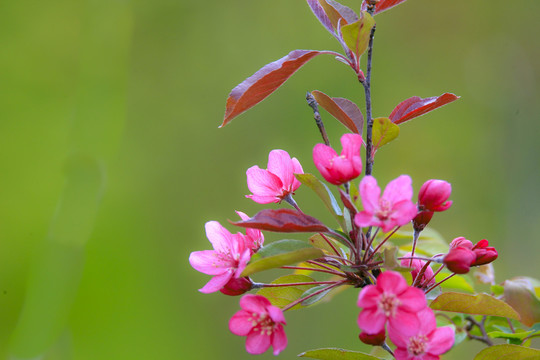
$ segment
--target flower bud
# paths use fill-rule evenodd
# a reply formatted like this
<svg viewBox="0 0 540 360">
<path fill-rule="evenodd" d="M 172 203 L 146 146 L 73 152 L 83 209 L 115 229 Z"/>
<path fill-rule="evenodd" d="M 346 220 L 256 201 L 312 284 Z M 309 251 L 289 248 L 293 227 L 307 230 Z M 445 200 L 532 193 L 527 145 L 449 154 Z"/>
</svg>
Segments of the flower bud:
<svg viewBox="0 0 540 360">
<path fill-rule="evenodd" d="M 424 183 L 421 188 L 419 192 L 418 199 L 418 205 L 421 210 L 438 211 L 445 211 L 452 205 L 452 201 L 448 201 L 448 199 L 451 194 L 451 184 L 445 181 L 441 180 L 431 179 Z"/>
<path fill-rule="evenodd" d="M 384 343 L 386 335 L 384 328 L 380 333 L 374 334 L 368 334 L 365 332 L 361 332 L 359 335 L 359 339 L 364 343 L 370 345 L 376 346 L 380 346 Z"/>
<path fill-rule="evenodd" d="M 458 274 L 464 274 L 469 272 L 471 266 L 476 259 L 476 254 L 471 250 L 465 247 L 460 246 L 460 247 L 451 248 L 448 254 L 444 257 L 443 262 L 451 272 Z"/>
<path fill-rule="evenodd" d="M 344 134 L 341 139 L 343 150 L 339 156 L 334 149 L 324 144 L 317 144 L 313 150 L 313 158 L 315 165 L 325 180 L 334 185 L 341 185 L 359 176 L 362 171 L 362 161 L 360 155 L 360 151 L 363 141 L 361 136 L 357 134 Z"/>
<path fill-rule="evenodd" d="M 238 278 L 231 278 L 231 280 L 220 289 L 220 292 L 226 295 L 232 296 L 236 296 L 241 295 L 252 289 L 253 283 L 249 277 L 242 277 Z"/>
<path fill-rule="evenodd" d="M 464 237 L 459 237 L 452 240 L 452 241 L 449 246 L 450 246 L 450 249 L 458 248 L 459 247 L 463 247 L 468 249 L 472 249 L 474 247 L 473 246 L 472 242 L 468 240 Z"/>
<path fill-rule="evenodd" d="M 488 247 L 489 243 L 487 240 L 483 239 L 476 244 L 472 249 L 476 256 L 476 260 L 473 262 L 472 266 L 483 265 L 490 263 L 498 257 L 498 253 L 494 247 Z"/>
<path fill-rule="evenodd" d="M 423 231 L 424 229 L 430 221 L 434 213 L 431 211 L 420 211 L 413 220 L 413 226 L 415 231 Z"/>
</svg>

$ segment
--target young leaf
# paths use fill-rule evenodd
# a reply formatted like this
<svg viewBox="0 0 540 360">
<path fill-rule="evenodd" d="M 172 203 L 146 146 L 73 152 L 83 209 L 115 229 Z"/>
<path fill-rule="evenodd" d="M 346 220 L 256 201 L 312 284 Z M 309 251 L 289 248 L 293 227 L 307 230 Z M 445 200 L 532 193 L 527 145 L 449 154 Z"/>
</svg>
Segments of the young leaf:
<svg viewBox="0 0 540 360">
<path fill-rule="evenodd" d="M 341 24 L 344 25 L 350 23 L 352 23 L 358 21 L 358 16 L 355 12 L 355 11 L 346 6 L 341 4 L 336 1 L 332 0 L 326 0 L 326 2 L 332 6 L 340 15 L 342 19 Z"/>
<path fill-rule="evenodd" d="M 303 301 L 301 302 L 302 306 L 308 306 L 316 303 L 325 297 L 332 289 L 331 288 L 326 290 Z M 321 290 L 326 287 L 328 287 L 328 285 L 321 285 L 309 289 L 303 293 L 301 297 L 305 297 L 316 292 Z"/>
<path fill-rule="evenodd" d="M 374 13 L 375 15 L 391 8 L 400 4 L 407 0 L 381 0 L 376 4 Z M 367 9 L 367 4 L 366 0 L 364 0 L 361 6 L 361 11 L 366 11 Z"/>
<path fill-rule="evenodd" d="M 333 255 L 337 255 L 333 248 L 334 248 L 340 253 L 339 255 L 347 258 L 348 256 L 349 249 L 345 249 L 341 243 L 328 235 L 323 236 L 328 240 L 325 240 L 321 234 L 314 234 L 309 239 L 310 244 L 314 247 L 322 250 L 329 254 Z M 329 241 L 332 245 L 332 246 L 328 244 Z"/>
<path fill-rule="evenodd" d="M 430 306 L 432 309 L 437 310 L 464 313 L 468 314 L 496 316 L 519 320 L 520 318 L 519 314 L 510 306 L 504 302 L 486 294 L 470 295 L 453 292 L 447 292 L 442 294 L 433 301 Z"/>
<path fill-rule="evenodd" d="M 511 305 L 515 309 L 516 309 L 521 316 L 521 322 L 529 327 L 538 322 L 540 322 L 540 301 L 533 292 L 530 282 L 519 278 L 507 280 L 503 283 L 504 289 L 504 298 L 505 302 Z"/>
<path fill-rule="evenodd" d="M 306 357 L 314 359 L 325 360 L 380 360 L 381 358 L 355 351 L 341 349 L 335 348 L 325 348 L 321 349 L 310 350 L 305 352 L 298 355 L 300 357 Z"/>
<path fill-rule="evenodd" d="M 278 60 L 266 65 L 233 89 L 229 94 L 226 105 L 226 110 L 223 122 L 220 127 L 224 126 L 237 116 L 260 102 L 276 90 L 291 76 L 302 66 L 314 57 L 323 54 L 331 54 L 342 57 L 342 55 L 331 51 L 299 50 L 294 50 L 284 57 Z"/>
<path fill-rule="evenodd" d="M 381 117 L 373 119 L 373 128 L 372 133 L 373 145 L 375 149 L 377 149 L 397 138 L 399 135 L 400 130 L 398 126 L 391 121 L 390 119 Z"/>
<path fill-rule="evenodd" d="M 336 36 L 336 34 L 332 23 L 330 19 L 326 13 L 324 8 L 321 5 L 318 0 L 307 0 L 307 2 L 311 9 L 314 14 L 321 23 L 332 35 Z"/>
<path fill-rule="evenodd" d="M 488 347 L 479 352 L 475 357 L 474 360 L 481 360 L 504 359 L 534 360 L 540 358 L 540 350 L 525 347 L 516 345 L 502 344 L 504 345 L 497 345 Z"/>
<path fill-rule="evenodd" d="M 366 12 L 362 12 L 359 20 L 351 24 L 346 25 L 341 27 L 342 38 L 348 47 L 351 51 L 356 57 L 356 59 L 359 59 L 361 55 L 365 52 L 368 46 L 369 42 L 370 33 L 375 24 L 373 17 Z"/>
<path fill-rule="evenodd" d="M 298 286 L 274 287 L 269 287 L 263 288 L 257 292 L 257 294 L 265 297 L 270 301 L 272 305 L 282 308 L 301 297 L 305 292 L 307 290 L 314 287 L 314 285 L 296 285 Z M 312 278 L 304 275 L 288 275 L 277 278 L 269 284 L 279 284 L 302 283 L 316 281 Z M 291 310 L 303 307 L 300 303 L 291 308 Z"/>
<path fill-rule="evenodd" d="M 345 98 L 332 98 L 321 92 L 316 90 L 311 92 L 318 104 L 350 130 L 354 133 L 362 134 L 363 124 L 364 121 L 362 113 L 355 103 Z"/>
<path fill-rule="evenodd" d="M 423 99 L 416 96 L 405 100 L 396 106 L 396 107 L 389 116 L 390 120 L 395 124 L 399 124 L 414 118 L 420 116 L 437 108 L 459 99 L 459 97 L 450 93 L 445 93 L 437 97 L 432 97 Z"/>
<path fill-rule="evenodd" d="M 256 256 L 254 255 L 251 260 L 242 273 L 241 276 L 248 276 L 251 274 L 265 270 L 298 263 L 303 261 L 315 259 L 324 256 L 324 254 L 322 250 L 314 248 L 308 243 L 298 240 L 279 240 L 281 241 L 274 242 L 260 249 Z"/>
<path fill-rule="evenodd" d="M 249 219 L 244 221 L 230 222 L 234 225 L 246 228 L 252 228 L 277 232 L 326 232 L 330 230 L 317 219 L 293 209 L 266 209 L 259 212 Z"/>
<path fill-rule="evenodd" d="M 305 174 L 295 174 L 295 177 L 303 184 L 307 186 L 313 190 L 323 202 L 327 208 L 332 214 L 336 219 L 341 227 L 345 229 L 345 225 L 342 211 L 334 196 L 328 187 L 318 179 L 312 174 L 307 173 Z"/>
</svg>

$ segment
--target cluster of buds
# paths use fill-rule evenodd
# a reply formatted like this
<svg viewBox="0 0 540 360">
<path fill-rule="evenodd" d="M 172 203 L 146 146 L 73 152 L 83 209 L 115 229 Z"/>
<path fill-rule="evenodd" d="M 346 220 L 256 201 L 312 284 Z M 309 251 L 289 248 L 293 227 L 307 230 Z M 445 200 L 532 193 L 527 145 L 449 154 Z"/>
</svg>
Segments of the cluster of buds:
<svg viewBox="0 0 540 360">
<path fill-rule="evenodd" d="M 498 256 L 498 251 L 493 247 L 489 247 L 489 242 L 484 239 L 473 245 L 473 243 L 463 237 L 459 237 L 450 242 L 450 250 L 443 260 L 448 269 L 457 274 L 464 274 L 469 272 L 470 267 L 483 265 L 493 262 Z"/>
</svg>

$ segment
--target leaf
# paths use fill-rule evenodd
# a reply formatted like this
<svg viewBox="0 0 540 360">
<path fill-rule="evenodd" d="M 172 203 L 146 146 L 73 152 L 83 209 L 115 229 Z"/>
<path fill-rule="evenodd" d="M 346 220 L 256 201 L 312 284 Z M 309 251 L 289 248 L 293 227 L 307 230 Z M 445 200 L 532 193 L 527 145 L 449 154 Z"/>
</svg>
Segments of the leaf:
<svg viewBox="0 0 540 360">
<path fill-rule="evenodd" d="M 521 322 L 529 327 L 538 322 L 540 322 L 540 301 L 533 292 L 532 284 L 526 279 L 515 278 L 513 279 L 507 280 L 503 283 L 504 291 L 504 301 L 513 307 L 521 316 Z"/>
<path fill-rule="evenodd" d="M 256 293 L 265 297 L 270 301 L 272 305 L 282 308 L 299 299 L 305 292 L 307 290 L 314 287 L 314 285 L 300 285 L 296 286 L 276 287 L 269 287 L 263 288 Z M 316 281 L 312 278 L 304 275 L 288 275 L 277 278 L 269 284 L 281 284 L 296 283 L 311 282 Z M 291 310 L 303 307 L 300 303 L 291 308 Z"/>
<path fill-rule="evenodd" d="M 495 331 L 487 333 L 489 334 L 487 335 L 492 338 L 500 338 L 518 340 L 520 344 L 525 338 L 534 333 L 534 331 L 527 331 L 512 333 L 510 331 L 510 333 L 502 331 Z"/>
<path fill-rule="evenodd" d="M 450 93 L 445 93 L 437 97 L 431 97 L 423 99 L 416 96 L 405 100 L 396 106 L 396 107 L 389 116 L 390 120 L 395 124 L 399 124 L 424 114 L 458 99 L 460 97 Z"/>
<path fill-rule="evenodd" d="M 375 149 L 377 149 L 397 138 L 399 135 L 400 130 L 398 126 L 391 121 L 389 118 L 380 117 L 373 119 L 373 128 L 372 133 L 373 145 Z"/>
<path fill-rule="evenodd" d="M 476 293 L 470 281 L 469 277 L 462 275 L 456 275 L 443 282 L 440 286 L 444 289 L 448 289 L 459 290 L 464 291 L 470 293 Z M 440 273 L 435 276 L 435 281 L 437 282 L 441 281 L 445 278 L 451 273 L 445 271 Z"/>
<path fill-rule="evenodd" d="M 341 4 L 336 1 L 330 0 L 326 0 L 326 2 L 334 8 L 340 15 L 342 19 L 341 24 L 342 25 L 355 22 L 358 21 L 358 15 L 353 10 L 346 6 Z"/>
<path fill-rule="evenodd" d="M 310 237 L 309 240 L 313 247 L 318 248 L 332 255 L 336 255 L 335 252 L 325 239 L 319 234 L 315 234 Z M 349 250 L 348 249 L 344 249 L 342 244 L 328 235 L 324 235 L 329 242 L 336 248 L 342 257 L 348 258 L 348 254 Z"/>
<path fill-rule="evenodd" d="M 230 223 L 234 225 L 246 228 L 252 228 L 277 232 L 326 232 L 330 230 L 317 219 L 293 209 L 266 209 L 257 213 L 251 218 L 247 220 Z"/>
<path fill-rule="evenodd" d="M 519 320 L 519 314 L 510 306 L 504 302 L 486 294 L 471 295 L 453 292 L 447 292 L 442 294 L 433 301 L 430 306 L 432 309 L 437 310 L 455 312 L 478 315 L 496 316 Z"/>
<path fill-rule="evenodd" d="M 326 360 L 380 360 L 381 358 L 355 351 L 347 350 L 336 348 L 325 348 L 321 349 L 310 350 L 297 355 L 300 357 L 306 357 L 315 359 Z"/>
<path fill-rule="evenodd" d="M 287 265 L 295 264 L 304 261 L 319 258 L 324 256 L 323 251 L 313 247 L 308 243 L 298 240 L 281 240 L 272 243 L 260 249 L 257 254 L 253 256 L 251 260 L 242 273 L 241 276 L 248 276 L 251 274 L 262 271 Z"/>
<path fill-rule="evenodd" d="M 361 111 L 355 103 L 345 98 L 332 98 L 320 91 L 314 90 L 311 93 L 316 100 L 318 104 L 350 130 L 354 133 L 362 134 L 364 120 Z"/>
<path fill-rule="evenodd" d="M 332 289 L 333 288 L 329 288 L 329 289 L 307 299 L 301 302 L 302 306 L 308 306 L 314 304 L 324 298 Z M 328 285 L 320 285 L 307 290 L 302 294 L 302 298 L 310 295 L 325 288 L 326 287 L 328 287 Z"/>
<path fill-rule="evenodd" d="M 407 0 L 380 0 L 376 5 L 374 13 L 375 15 L 391 8 L 400 4 Z M 364 0 L 361 6 L 361 10 L 363 11 L 367 10 L 367 4 L 366 0 Z"/>
<path fill-rule="evenodd" d="M 220 127 L 224 126 L 237 116 L 260 102 L 276 90 L 291 76 L 302 66 L 314 57 L 323 54 L 332 54 L 340 57 L 343 55 L 329 51 L 301 50 L 294 50 L 284 57 L 266 65 L 233 89 L 230 93 L 227 100 L 225 114 L 223 122 Z"/>
<path fill-rule="evenodd" d="M 307 0 L 307 2 L 312 11 L 317 18 L 321 23 L 332 35 L 336 36 L 335 31 L 335 29 L 330 19 L 326 13 L 324 8 L 321 5 L 318 0 Z"/>
<path fill-rule="evenodd" d="M 502 344 L 504 345 L 497 345 L 488 347 L 479 352 L 473 360 L 490 360 L 494 359 L 517 360 L 536 360 L 540 358 L 540 350 L 525 347 L 516 345 Z"/>
<path fill-rule="evenodd" d="M 345 229 L 345 225 L 342 211 L 334 196 L 328 187 L 316 177 L 312 174 L 307 173 L 305 174 L 295 174 L 295 177 L 303 184 L 307 186 L 313 190 L 323 202 L 327 208 L 332 214 L 336 219 L 341 227 Z"/>
<path fill-rule="evenodd" d="M 366 12 L 362 12 L 359 20 L 353 23 L 341 27 L 342 38 L 347 46 L 356 57 L 358 60 L 368 47 L 371 30 L 375 25 L 375 21 L 371 15 Z"/>
</svg>

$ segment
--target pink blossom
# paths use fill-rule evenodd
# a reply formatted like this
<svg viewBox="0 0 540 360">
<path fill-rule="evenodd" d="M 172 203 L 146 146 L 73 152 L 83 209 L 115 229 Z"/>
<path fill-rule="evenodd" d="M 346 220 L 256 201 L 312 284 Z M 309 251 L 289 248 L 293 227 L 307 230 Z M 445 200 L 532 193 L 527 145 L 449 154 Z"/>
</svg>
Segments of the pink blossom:
<svg viewBox="0 0 540 360">
<path fill-rule="evenodd" d="M 249 198 L 260 204 L 274 203 L 278 203 L 295 191 L 302 184 L 295 178 L 294 174 L 303 174 L 303 170 L 300 164 L 296 158 L 291 158 L 289 154 L 283 150 L 272 150 L 269 155 L 267 170 L 260 169 L 258 166 L 253 166 L 246 171 L 248 188 L 254 194 L 245 196 Z"/>
<path fill-rule="evenodd" d="M 449 326 L 437 328 L 434 314 L 432 310 L 428 307 L 418 312 L 419 326 L 413 334 L 403 334 L 395 328 L 389 328 L 389 336 L 392 341 L 397 347 L 394 353 L 396 360 L 435 360 L 440 359 L 440 355 L 450 350 L 454 343 L 454 330 Z"/>
<path fill-rule="evenodd" d="M 498 256 L 497 250 L 493 247 L 488 247 L 489 243 L 487 240 L 483 239 L 476 244 L 472 249 L 476 256 L 475 260 L 472 264 L 472 266 L 476 266 L 483 265 L 490 263 L 495 260 Z"/>
<path fill-rule="evenodd" d="M 368 334 L 378 334 L 385 330 L 386 321 L 390 327 L 394 328 L 401 333 L 407 334 L 412 332 L 420 326 L 416 313 L 427 306 L 425 295 L 420 289 L 408 286 L 402 275 L 397 272 L 390 271 L 386 271 L 377 277 L 377 285 L 369 285 L 363 288 L 359 295 L 357 305 L 363 308 L 358 317 L 358 324 L 359 328 Z"/>
<path fill-rule="evenodd" d="M 402 175 L 388 183 L 381 198 L 380 196 L 381 190 L 378 186 L 375 178 L 371 176 L 365 176 L 360 183 L 360 193 L 364 210 L 356 214 L 354 219 L 356 224 L 361 227 L 370 226 L 380 226 L 385 233 L 391 230 L 396 226 L 401 226 L 406 224 L 412 220 L 417 214 L 417 207 L 411 200 L 413 193 L 410 176 Z"/>
<path fill-rule="evenodd" d="M 451 248 L 447 255 L 444 257 L 443 262 L 451 272 L 458 274 L 464 274 L 469 272 L 470 268 L 475 260 L 476 256 L 474 252 L 470 249 L 462 246 L 457 246 L 459 247 Z"/>
<path fill-rule="evenodd" d="M 441 180 L 431 179 L 424 183 L 421 188 L 418 195 L 418 205 L 421 210 L 437 211 L 438 212 L 447 210 L 452 204 L 452 201 L 447 201 L 451 194 L 451 184 L 445 181 Z"/>
<path fill-rule="evenodd" d="M 277 355 L 287 347 L 287 338 L 283 328 L 286 323 L 282 310 L 275 306 L 271 305 L 270 301 L 262 296 L 249 294 L 243 296 L 240 301 L 241 310 L 236 313 L 229 321 L 229 329 L 233 334 L 241 336 L 247 336 L 246 341 L 246 349 L 249 354 L 263 354 L 271 345 L 274 349 L 273 354 Z"/>
<path fill-rule="evenodd" d="M 246 242 L 246 248 L 249 248 L 251 250 L 252 254 L 257 252 L 261 248 L 264 243 L 264 236 L 260 230 L 250 228 L 246 228 L 246 234 L 245 238 Z M 242 220 L 247 220 L 251 218 L 248 215 L 239 211 L 235 212 L 240 216 Z"/>
<path fill-rule="evenodd" d="M 317 144 L 313 150 L 313 158 L 315 165 L 325 180 L 334 185 L 341 185 L 359 176 L 362 171 L 362 161 L 360 155 L 360 151 L 363 141 L 361 136 L 357 134 L 344 134 L 341 138 L 341 142 L 343 150 L 339 156 L 333 148 L 324 144 Z"/>
<path fill-rule="evenodd" d="M 217 291 L 224 287 L 232 278 L 239 278 L 251 256 L 250 249 L 245 246 L 246 241 L 244 235 L 240 233 L 232 234 L 220 224 L 215 221 L 209 221 L 205 225 L 207 239 L 212 243 L 214 250 L 195 251 L 190 254 L 189 261 L 192 267 L 205 274 L 214 276 L 204 287 L 198 290 L 204 293 L 209 293 Z"/>
<path fill-rule="evenodd" d="M 418 259 L 401 259 L 401 266 L 406 267 L 412 268 L 411 274 L 414 282 L 415 281 L 422 268 L 425 266 L 426 262 Z M 417 280 L 420 287 L 428 287 L 435 284 L 434 273 L 432 268 L 429 265 L 424 272 L 420 280 Z M 412 254 L 410 252 L 405 255 L 405 257 L 411 257 Z M 429 283 L 425 283 L 429 280 Z"/>
</svg>

